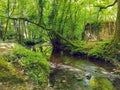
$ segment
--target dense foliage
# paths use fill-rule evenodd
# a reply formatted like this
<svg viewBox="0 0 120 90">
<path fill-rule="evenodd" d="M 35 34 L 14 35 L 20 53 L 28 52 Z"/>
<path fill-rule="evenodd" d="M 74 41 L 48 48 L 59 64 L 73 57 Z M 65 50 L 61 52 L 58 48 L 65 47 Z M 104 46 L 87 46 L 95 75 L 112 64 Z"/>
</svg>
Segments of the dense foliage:
<svg viewBox="0 0 120 90">
<path fill-rule="evenodd" d="M 59 33 L 65 38 L 73 40 L 81 40 L 82 36 L 82 32 L 84 31 L 84 26 L 88 23 L 106 21 L 114 21 L 116 17 L 116 9 L 115 7 L 111 7 L 105 10 L 99 11 L 100 7 L 102 7 L 110 4 L 114 1 L 110 0 L 109 1 L 107 0 L 104 1 L 100 0 L 95 1 L 93 0 L 61 0 L 34 0 L 29 1 L 27 0 L 7 0 L 5 1 L 1 0 L 0 9 L 1 11 L 0 16 L 1 24 L 2 36 L 3 40 L 6 38 L 14 38 L 18 39 L 19 42 L 24 39 L 37 40 L 40 42 L 46 41 L 47 37 L 45 36 L 48 34 L 50 39 L 52 39 L 52 40 L 56 38 L 58 39 L 59 35 L 57 37 L 55 31 Z M 47 32 L 43 30 L 43 29 L 47 29 Z M 107 14 L 108 12 L 109 14 L 109 15 Z M 112 13 L 111 11 L 112 9 Z M 40 29 L 39 27 L 40 25 Z"/>
<path fill-rule="evenodd" d="M 62 54 L 64 53 L 76 55 L 81 55 L 79 56 L 85 55 L 89 57 L 93 57 L 103 59 L 105 60 L 120 61 L 120 49 L 119 45 L 120 39 L 120 1 L 118 0 L 112 1 L 114 0 L 0 0 L 0 41 L 9 42 L 14 42 L 19 43 L 25 46 L 23 47 L 19 45 L 15 46 L 11 55 L 3 55 L 1 63 L 6 66 L 7 63 L 11 63 L 17 68 L 21 68 L 28 77 L 28 79 L 32 80 L 38 85 L 45 85 L 48 81 L 48 76 L 50 72 L 49 68 L 49 64 L 47 60 L 51 53 L 51 46 L 53 53 L 58 53 Z M 27 49 L 25 47 L 29 48 L 33 50 L 33 51 Z M 45 48 L 50 45 L 50 48 Z M 12 66 L 11 66 L 7 68 L 12 68 Z"/>
</svg>

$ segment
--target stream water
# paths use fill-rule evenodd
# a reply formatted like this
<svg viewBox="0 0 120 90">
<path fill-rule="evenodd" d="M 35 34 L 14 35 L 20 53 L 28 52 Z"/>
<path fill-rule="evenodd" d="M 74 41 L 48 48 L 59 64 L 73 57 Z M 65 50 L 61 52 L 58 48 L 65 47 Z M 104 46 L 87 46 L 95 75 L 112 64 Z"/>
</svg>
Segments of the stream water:
<svg viewBox="0 0 120 90">
<path fill-rule="evenodd" d="M 115 67 L 109 63 L 104 63 L 99 61 L 97 62 L 93 60 L 94 61 L 91 61 L 87 59 L 81 59 L 80 57 L 64 56 L 57 55 L 53 55 L 51 58 L 51 62 L 52 62 L 51 66 L 53 70 L 53 71 L 50 75 L 50 83 L 51 90 L 120 90 L 120 78 L 119 74 L 115 74 L 114 71 L 114 69 Z"/>
</svg>

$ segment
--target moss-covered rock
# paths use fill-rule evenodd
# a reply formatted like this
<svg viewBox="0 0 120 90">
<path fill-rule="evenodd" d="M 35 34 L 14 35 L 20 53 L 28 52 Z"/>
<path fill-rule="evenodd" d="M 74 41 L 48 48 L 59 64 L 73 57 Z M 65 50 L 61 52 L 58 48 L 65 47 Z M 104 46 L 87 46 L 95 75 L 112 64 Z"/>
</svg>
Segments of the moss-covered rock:
<svg viewBox="0 0 120 90">
<path fill-rule="evenodd" d="M 34 83 L 41 84 L 42 84 L 48 81 L 48 76 L 50 71 L 49 66 L 49 64 L 46 58 L 42 53 L 38 52 L 34 52 L 23 47 L 19 45 L 17 45 L 13 50 L 13 56 L 10 58 L 14 58 L 12 60 L 12 62 L 19 63 L 19 65 L 21 65 L 27 74 L 29 78 L 31 78 L 36 82 Z"/>
<path fill-rule="evenodd" d="M 114 90 L 113 87 L 112 83 L 106 78 L 102 77 L 92 77 L 90 80 L 90 85 L 93 89 L 94 90 Z"/>
<path fill-rule="evenodd" d="M 19 83 L 24 81 L 22 77 L 19 75 L 18 74 L 16 70 L 15 69 L 12 64 L 2 59 L 0 59 L 0 82 L 6 82 L 15 83 Z"/>
<path fill-rule="evenodd" d="M 6 88 L 3 87 L 8 87 L 9 89 L 9 86 L 12 82 L 13 83 L 13 87 L 19 88 L 20 86 L 26 90 L 31 90 L 36 87 L 37 88 L 41 88 L 47 84 L 48 80 L 48 76 L 50 71 L 49 66 L 49 64 L 46 58 L 42 53 L 38 52 L 34 52 L 30 50 L 29 50 L 22 46 L 17 44 L 14 44 L 14 47 L 11 47 L 9 48 L 10 50 L 5 46 L 3 46 L 8 44 L 6 43 L 4 44 L 0 45 L 0 47 L 4 47 L 5 49 L 5 51 L 3 52 L 1 52 L 0 57 L 0 82 L 2 83 L 6 82 L 8 86 L 4 85 L 5 86 L 1 85 L 0 84 L 0 88 L 4 88 L 3 90 Z M 17 84 L 21 84 L 19 85 L 17 87 Z M 30 87 L 32 89 L 27 89 Z M 18 90 L 22 90 L 20 89 L 15 89 Z M 9 82 L 10 84 L 8 84 Z M 24 83 L 21 83 L 22 82 Z"/>
</svg>

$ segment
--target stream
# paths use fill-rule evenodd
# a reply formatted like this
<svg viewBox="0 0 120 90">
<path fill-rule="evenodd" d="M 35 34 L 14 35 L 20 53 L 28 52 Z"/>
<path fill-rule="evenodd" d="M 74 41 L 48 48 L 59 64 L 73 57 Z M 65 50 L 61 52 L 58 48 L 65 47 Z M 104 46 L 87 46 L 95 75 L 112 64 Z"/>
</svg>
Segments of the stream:
<svg viewBox="0 0 120 90">
<path fill-rule="evenodd" d="M 62 55 L 58 55 L 56 54 L 51 56 L 51 67 L 52 71 L 50 75 L 50 85 L 49 85 L 51 89 L 49 90 L 120 90 L 120 75 L 114 72 L 115 67 L 109 63 L 104 63 L 100 61 L 97 62 L 93 60 L 94 61 L 90 61 L 90 60 L 78 57 L 66 56 Z"/>
</svg>

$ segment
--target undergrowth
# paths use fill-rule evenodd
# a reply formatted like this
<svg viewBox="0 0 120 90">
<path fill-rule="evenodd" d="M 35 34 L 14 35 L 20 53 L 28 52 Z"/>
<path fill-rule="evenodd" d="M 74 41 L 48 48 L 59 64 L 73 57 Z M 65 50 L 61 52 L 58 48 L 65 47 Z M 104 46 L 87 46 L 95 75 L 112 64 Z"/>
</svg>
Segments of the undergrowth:
<svg viewBox="0 0 120 90">
<path fill-rule="evenodd" d="M 6 61 L 2 58 L 0 58 L 0 82 L 8 82 L 12 84 L 15 83 L 23 83 L 24 81 L 24 79 L 19 75 L 14 67 L 11 63 Z"/>
<path fill-rule="evenodd" d="M 78 49 L 69 48 L 72 49 L 70 53 L 72 54 L 83 55 L 87 55 L 89 57 L 93 57 L 99 60 L 100 59 L 102 59 L 106 61 L 111 61 L 116 63 L 120 61 L 120 49 L 119 45 L 117 46 L 118 45 L 113 46 L 115 45 L 111 45 L 110 41 L 103 41 L 99 42 L 80 42 L 79 45 L 80 43 L 82 48 L 76 48 Z"/>
<path fill-rule="evenodd" d="M 27 80 L 33 80 L 36 85 L 41 86 L 41 87 L 46 85 L 48 81 L 48 76 L 50 72 L 49 65 L 49 64 L 46 58 L 42 53 L 38 52 L 34 52 L 30 50 L 29 50 L 24 47 L 20 45 L 15 45 L 15 47 L 13 49 L 12 54 L 7 56 L 6 58 L 5 56 L 5 60 L 8 62 L 11 62 L 16 68 L 23 69 L 21 70 L 25 73 L 24 74 L 28 76 Z"/>
</svg>

